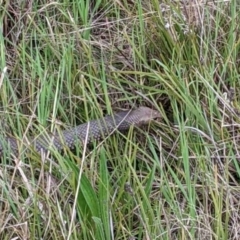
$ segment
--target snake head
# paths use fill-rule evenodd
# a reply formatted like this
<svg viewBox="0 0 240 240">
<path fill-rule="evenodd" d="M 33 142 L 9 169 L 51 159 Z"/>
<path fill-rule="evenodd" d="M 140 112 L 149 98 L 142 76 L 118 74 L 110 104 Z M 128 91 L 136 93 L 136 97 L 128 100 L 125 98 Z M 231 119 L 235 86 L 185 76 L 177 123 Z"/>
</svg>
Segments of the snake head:
<svg viewBox="0 0 240 240">
<path fill-rule="evenodd" d="M 142 106 L 137 109 L 133 110 L 130 115 L 135 118 L 135 125 L 139 126 L 144 124 L 148 124 L 150 121 L 155 120 L 161 117 L 160 113 L 157 111 L 147 107 Z"/>
</svg>

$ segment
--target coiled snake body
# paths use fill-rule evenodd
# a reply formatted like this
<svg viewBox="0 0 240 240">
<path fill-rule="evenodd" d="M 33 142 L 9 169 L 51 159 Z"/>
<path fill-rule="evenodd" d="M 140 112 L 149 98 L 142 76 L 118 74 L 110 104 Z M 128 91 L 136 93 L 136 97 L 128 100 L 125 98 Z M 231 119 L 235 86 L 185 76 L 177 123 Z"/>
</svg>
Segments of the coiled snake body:
<svg viewBox="0 0 240 240">
<path fill-rule="evenodd" d="M 160 117 L 160 114 L 158 112 L 147 107 L 140 107 L 134 110 L 128 111 L 123 111 L 116 113 L 112 116 L 107 116 L 101 119 L 93 120 L 70 129 L 66 130 L 59 134 L 53 137 L 45 135 L 42 135 L 36 138 L 33 138 L 29 140 L 31 146 L 38 152 L 46 152 L 50 146 L 58 151 L 60 151 L 65 148 L 73 148 L 79 140 L 84 143 L 88 143 L 95 139 L 99 139 L 110 134 L 115 130 L 124 131 L 129 129 L 132 125 L 136 126 L 140 126 L 144 124 L 148 124 L 152 120 Z M 0 157 L 5 153 L 3 152 L 9 150 L 11 154 L 17 155 L 19 151 L 18 142 L 15 138 L 9 137 L 1 139 L 4 140 L 0 144 Z"/>
</svg>

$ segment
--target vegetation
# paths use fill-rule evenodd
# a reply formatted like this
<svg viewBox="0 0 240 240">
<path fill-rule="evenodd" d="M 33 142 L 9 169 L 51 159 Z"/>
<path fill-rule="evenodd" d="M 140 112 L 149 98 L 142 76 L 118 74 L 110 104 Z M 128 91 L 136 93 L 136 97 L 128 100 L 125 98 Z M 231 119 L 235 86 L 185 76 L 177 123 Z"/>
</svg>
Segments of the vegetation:
<svg viewBox="0 0 240 240">
<path fill-rule="evenodd" d="M 14 135 L 19 141 L 19 154 L 13 157 L 5 153 L 0 166 L 0 239 L 207 239 L 239 239 L 240 213 L 239 118 L 240 28 L 240 10 L 238 0 L 200 1 L 145 0 L 139 1 L 73 0 L 43 1 L 1 1 L 0 10 L 1 23 L 0 44 L 0 100 L 1 138 Z M 142 129 L 131 129 L 126 135 L 118 133 L 112 135 L 100 142 L 96 141 L 90 146 L 77 146 L 73 152 L 67 150 L 63 153 L 51 152 L 46 156 L 25 150 L 28 137 L 47 132 L 52 133 L 125 108 L 132 108 L 143 105 L 159 110 L 163 118 Z"/>
</svg>

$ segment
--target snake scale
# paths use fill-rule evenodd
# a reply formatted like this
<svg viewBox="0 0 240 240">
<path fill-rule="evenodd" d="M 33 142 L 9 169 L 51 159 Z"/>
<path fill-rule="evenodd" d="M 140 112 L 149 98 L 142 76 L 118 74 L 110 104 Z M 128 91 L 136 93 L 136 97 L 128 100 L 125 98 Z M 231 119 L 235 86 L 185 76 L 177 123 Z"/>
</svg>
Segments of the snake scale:
<svg viewBox="0 0 240 240">
<path fill-rule="evenodd" d="M 53 136 L 45 135 L 41 135 L 38 137 L 29 139 L 30 147 L 33 147 L 38 153 L 45 152 L 51 147 L 59 152 L 65 148 L 74 148 L 77 142 L 88 143 L 95 139 L 97 140 L 109 135 L 114 131 L 117 130 L 122 132 L 128 130 L 132 126 L 137 126 L 139 127 L 145 124 L 147 124 L 152 120 L 160 117 L 160 113 L 147 107 L 142 106 L 134 110 L 117 112 L 113 115 L 109 115 L 103 118 L 94 120 L 88 122 L 75 127 L 68 130 L 65 130 L 60 133 Z M 1 137 L 2 141 L 0 143 L 0 157 L 8 151 L 16 156 L 19 152 L 19 145 L 21 143 L 12 137 Z"/>
</svg>

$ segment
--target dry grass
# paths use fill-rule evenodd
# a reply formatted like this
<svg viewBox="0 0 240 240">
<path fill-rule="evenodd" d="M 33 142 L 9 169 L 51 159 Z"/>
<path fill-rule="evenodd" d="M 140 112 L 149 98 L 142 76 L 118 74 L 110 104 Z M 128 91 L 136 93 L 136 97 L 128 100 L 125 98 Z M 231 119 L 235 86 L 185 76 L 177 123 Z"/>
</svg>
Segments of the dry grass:
<svg viewBox="0 0 240 240">
<path fill-rule="evenodd" d="M 67 151 L 63 154 L 52 152 L 43 157 L 33 152 L 26 152 L 24 144 L 16 157 L 6 155 L 2 160 L 0 168 L 1 193 L 0 208 L 2 212 L 0 219 L 0 239 L 220 239 L 239 239 L 239 175 L 239 56 L 239 7 L 237 1 L 141 1 L 90 1 L 64 1 L 60 2 L 52 1 L 3 2 L 1 6 L 2 32 L 0 36 L 1 58 L 0 96 L 2 136 L 12 135 L 19 139 L 19 143 L 44 131 L 51 132 L 66 128 L 120 109 L 144 105 L 158 109 L 163 116 L 161 120 L 142 130 L 130 130 L 126 136 L 117 134 L 86 148 L 78 146 L 74 152 Z"/>
</svg>

